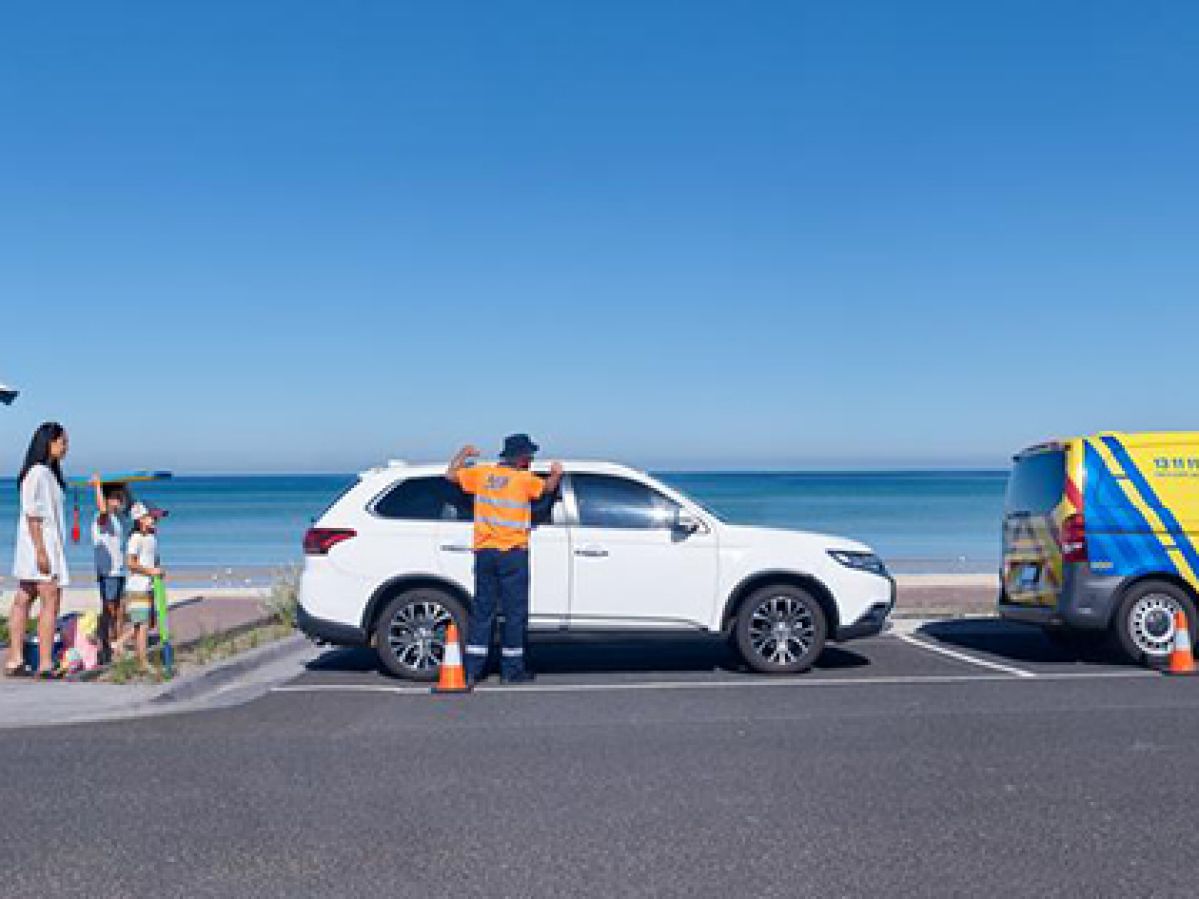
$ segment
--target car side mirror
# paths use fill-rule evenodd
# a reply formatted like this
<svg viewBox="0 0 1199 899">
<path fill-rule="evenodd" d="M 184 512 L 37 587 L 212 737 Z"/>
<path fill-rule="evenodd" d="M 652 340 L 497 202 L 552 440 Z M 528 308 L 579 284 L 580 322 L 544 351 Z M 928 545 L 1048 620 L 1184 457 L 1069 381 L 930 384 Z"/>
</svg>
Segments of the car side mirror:
<svg viewBox="0 0 1199 899">
<path fill-rule="evenodd" d="M 679 509 L 676 514 L 674 524 L 674 530 L 687 535 L 694 534 L 702 529 L 702 522 L 692 513 L 685 509 Z"/>
</svg>

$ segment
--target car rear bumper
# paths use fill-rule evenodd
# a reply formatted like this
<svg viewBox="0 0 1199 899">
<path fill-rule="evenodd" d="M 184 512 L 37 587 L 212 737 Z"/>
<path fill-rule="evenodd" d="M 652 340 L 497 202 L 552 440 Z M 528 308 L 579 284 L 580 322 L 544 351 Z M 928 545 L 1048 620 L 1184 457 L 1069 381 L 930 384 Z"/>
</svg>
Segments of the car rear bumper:
<svg viewBox="0 0 1199 899">
<path fill-rule="evenodd" d="M 840 642 L 867 637 L 879 634 L 886 628 L 888 619 L 895 606 L 897 595 L 896 583 L 893 578 L 887 578 L 890 582 L 890 596 L 887 601 L 875 603 L 868 608 L 866 612 L 854 622 L 838 627 L 835 631 L 833 637 L 834 641 Z"/>
<path fill-rule="evenodd" d="M 366 632 L 363 628 L 312 616 L 300 604 L 297 608 L 297 628 L 311 639 L 324 643 L 342 646 L 362 646 L 368 643 Z"/>
<path fill-rule="evenodd" d="M 1062 589 L 1058 592 L 1056 603 L 1052 605 L 1029 605 L 1010 602 L 1005 592 L 1001 592 L 997 605 L 998 614 L 1004 619 L 1047 626 L 1091 630 L 1105 629 L 1113 619 L 1125 578 L 1094 574 L 1088 564 L 1072 564 L 1065 567 Z"/>
</svg>

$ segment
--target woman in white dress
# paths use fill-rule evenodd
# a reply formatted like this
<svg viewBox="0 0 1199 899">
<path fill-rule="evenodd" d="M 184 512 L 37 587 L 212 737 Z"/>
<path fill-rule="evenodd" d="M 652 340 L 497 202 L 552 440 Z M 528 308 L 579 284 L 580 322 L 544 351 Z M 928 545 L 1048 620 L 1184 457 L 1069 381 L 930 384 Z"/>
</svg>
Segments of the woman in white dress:
<svg viewBox="0 0 1199 899">
<path fill-rule="evenodd" d="M 66 456 L 69 444 L 66 430 L 58 423 L 44 423 L 35 431 L 19 476 L 20 506 L 13 574 L 20 584 L 9 615 L 10 642 L 8 656 L 4 670 L 9 677 L 29 674 L 22 657 L 23 637 L 31 606 L 36 601 L 40 602 L 38 627 L 39 647 L 53 647 L 62 588 L 69 584 L 65 550 L 64 479 L 61 470 L 61 460 Z M 37 677 L 48 678 L 53 677 L 52 652 L 40 650 Z"/>
</svg>

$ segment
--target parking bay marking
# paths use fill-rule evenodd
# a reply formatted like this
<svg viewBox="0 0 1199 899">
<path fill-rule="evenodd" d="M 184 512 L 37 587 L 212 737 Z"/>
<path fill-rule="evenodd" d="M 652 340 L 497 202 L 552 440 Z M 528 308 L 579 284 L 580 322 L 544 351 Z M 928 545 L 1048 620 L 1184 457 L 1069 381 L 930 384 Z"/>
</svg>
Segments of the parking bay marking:
<svg viewBox="0 0 1199 899">
<path fill-rule="evenodd" d="M 910 634 L 904 633 L 893 633 L 894 638 L 906 644 L 972 665 L 1004 673 L 1019 678 L 1036 678 L 1045 676 L 1027 670 L 979 658 L 962 652 L 926 642 Z"/>
<path fill-rule="evenodd" d="M 1096 679 L 1133 679 L 1160 676 L 1153 672 L 1139 670 L 1135 671 L 1069 672 L 1046 673 L 1030 678 L 1004 673 L 968 675 L 884 676 L 848 678 L 811 678 L 799 680 L 690 681 L 667 681 L 573 684 L 555 684 L 545 683 L 511 686 L 480 686 L 473 692 L 477 694 L 533 694 L 640 691 L 651 690 L 698 690 L 748 688 L 789 688 L 847 687 L 857 685 L 938 685 L 995 682 L 1058 681 Z M 403 696 L 430 695 L 430 688 L 394 686 L 382 684 L 288 684 L 272 688 L 271 693 L 290 694 L 344 693 L 383 694 Z"/>
</svg>

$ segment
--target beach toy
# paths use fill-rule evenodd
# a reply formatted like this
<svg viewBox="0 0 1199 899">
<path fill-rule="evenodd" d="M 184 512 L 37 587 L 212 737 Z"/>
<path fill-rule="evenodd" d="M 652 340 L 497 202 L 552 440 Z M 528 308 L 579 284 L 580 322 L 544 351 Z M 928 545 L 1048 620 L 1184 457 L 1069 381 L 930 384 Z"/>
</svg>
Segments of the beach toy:
<svg viewBox="0 0 1199 899">
<path fill-rule="evenodd" d="M 153 580 L 153 592 L 155 611 L 157 622 L 162 661 L 165 675 L 169 678 L 173 676 L 173 648 L 171 641 L 168 616 L 169 610 L 168 599 L 165 584 L 162 578 L 156 576 Z"/>
<path fill-rule="evenodd" d="M 138 471 L 99 473 L 101 483 L 106 485 L 111 484 L 124 484 L 167 480 L 173 477 L 172 472 L 163 470 L 142 470 Z M 92 487 L 92 478 L 72 478 L 68 483 L 72 489 L 73 507 L 72 541 L 77 545 L 81 539 L 81 521 L 78 489 Z"/>
<path fill-rule="evenodd" d="M 100 472 L 100 479 L 103 484 L 126 484 L 130 483 L 168 480 L 173 477 L 173 473 L 169 471 L 156 470 L 141 470 L 137 471 L 117 472 Z M 90 487 L 92 483 L 91 477 L 71 479 L 69 483 L 73 487 L 81 488 Z"/>
</svg>

